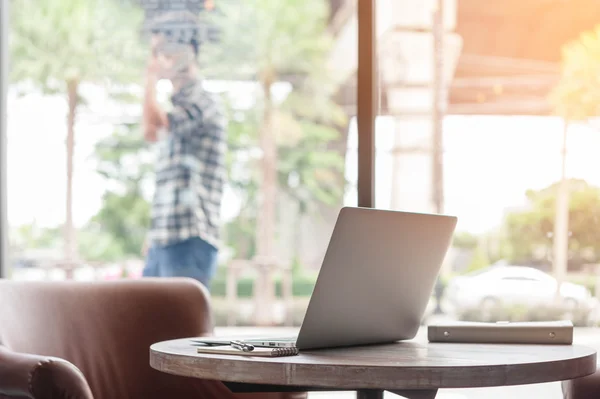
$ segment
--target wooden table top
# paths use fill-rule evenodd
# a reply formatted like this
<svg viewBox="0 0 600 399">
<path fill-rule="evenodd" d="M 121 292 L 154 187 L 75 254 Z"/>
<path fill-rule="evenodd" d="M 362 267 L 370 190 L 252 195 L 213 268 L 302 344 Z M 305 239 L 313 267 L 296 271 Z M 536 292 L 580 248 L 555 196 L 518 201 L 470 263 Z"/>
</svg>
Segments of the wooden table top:
<svg viewBox="0 0 600 399">
<path fill-rule="evenodd" d="M 189 338 L 156 343 L 150 347 L 150 363 L 153 368 L 166 373 L 190 377 L 244 383 L 344 389 L 420 389 L 453 388 L 516 385 L 566 380 L 586 376 L 596 371 L 596 350 L 575 345 L 521 345 L 426 343 L 410 341 L 382 345 L 308 351 L 304 351 L 297 356 L 264 358 L 258 357 L 209 354 L 199 354 Z"/>
</svg>

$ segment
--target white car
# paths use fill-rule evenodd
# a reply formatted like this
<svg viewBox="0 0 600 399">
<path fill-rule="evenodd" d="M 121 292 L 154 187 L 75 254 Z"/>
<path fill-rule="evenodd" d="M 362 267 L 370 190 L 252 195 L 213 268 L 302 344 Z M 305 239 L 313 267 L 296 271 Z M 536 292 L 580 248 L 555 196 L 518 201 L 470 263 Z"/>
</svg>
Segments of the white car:
<svg viewBox="0 0 600 399">
<path fill-rule="evenodd" d="M 522 266 L 491 266 L 484 269 L 462 276 L 456 277 L 450 281 L 444 293 L 444 302 L 454 311 L 479 307 L 487 308 L 502 304 L 511 305 L 516 304 L 530 306 L 537 306 L 550 303 L 554 300 L 556 294 L 557 280 L 548 274 L 535 268 Z M 560 295 L 565 305 L 572 308 L 579 307 L 595 307 L 595 301 L 588 289 L 584 286 L 568 282 L 562 282 L 560 289 Z"/>
</svg>

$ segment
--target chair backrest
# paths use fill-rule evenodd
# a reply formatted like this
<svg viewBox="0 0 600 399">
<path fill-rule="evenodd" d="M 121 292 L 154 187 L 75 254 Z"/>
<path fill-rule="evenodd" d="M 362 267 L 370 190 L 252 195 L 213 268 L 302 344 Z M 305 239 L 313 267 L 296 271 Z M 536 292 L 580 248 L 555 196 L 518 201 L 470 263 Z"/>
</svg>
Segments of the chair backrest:
<svg viewBox="0 0 600 399">
<path fill-rule="evenodd" d="M 143 279 L 105 282 L 19 282 L 0 280 L 0 343 L 15 352 L 57 357 L 67 360 L 79 368 L 85 376 L 96 399 L 110 398 L 151 399 L 165 398 L 232 397 L 224 385 L 216 382 L 186 379 L 157 372 L 149 367 L 149 346 L 156 342 L 171 339 L 212 334 L 212 318 L 206 288 L 191 279 Z"/>
</svg>

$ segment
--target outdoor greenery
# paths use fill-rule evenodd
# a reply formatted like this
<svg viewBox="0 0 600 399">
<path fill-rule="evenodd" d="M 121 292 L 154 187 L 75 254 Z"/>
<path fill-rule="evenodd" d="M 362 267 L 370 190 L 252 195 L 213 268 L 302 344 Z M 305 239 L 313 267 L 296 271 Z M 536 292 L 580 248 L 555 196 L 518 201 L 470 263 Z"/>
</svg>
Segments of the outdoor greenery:
<svg viewBox="0 0 600 399">
<path fill-rule="evenodd" d="M 106 237 L 105 248 L 100 249 L 95 245 L 96 255 L 87 251 L 88 257 L 92 256 L 97 260 L 115 260 L 139 257 L 149 224 L 150 208 L 147 189 L 152 182 L 153 172 L 152 155 L 139 130 L 139 124 L 117 126 L 112 136 L 96 144 L 97 171 L 106 179 L 106 190 L 103 198 L 102 207 L 89 223 L 86 229 L 101 237 Z"/>
<path fill-rule="evenodd" d="M 327 59 L 333 41 L 328 30 L 328 2 L 324 0 L 219 0 L 216 11 L 200 18 L 218 32 L 218 40 L 202 43 L 198 60 L 202 75 L 213 82 L 250 83 L 243 96 L 223 92 L 228 122 L 228 150 L 226 156 L 229 186 L 240 203 L 239 213 L 223 226 L 224 247 L 232 250 L 234 258 L 260 261 L 274 257 L 283 228 L 300 235 L 301 218 L 319 218 L 325 209 L 341 206 L 345 187 L 344 162 L 348 116 L 334 100 L 335 90 Z M 142 259 L 141 250 L 149 227 L 151 191 L 154 165 L 151 146 L 143 140 L 138 121 L 117 121 L 110 135 L 96 144 L 93 158 L 97 172 L 106 181 L 100 209 L 84 226 L 76 230 L 73 224 L 73 187 L 76 183 L 74 166 L 77 138 L 86 133 L 80 117 L 88 111 L 85 87 L 102 88 L 116 104 L 142 103 L 139 94 L 149 51 L 140 34 L 144 11 L 132 0 L 11 0 L 11 80 L 18 93 L 59 96 L 65 104 L 66 181 L 64 225 L 44 229 L 33 223 L 12 228 L 13 246 L 18 249 L 62 249 L 64 266 L 79 262 L 122 263 L 130 259 Z M 440 294 L 455 275 L 477 271 L 500 259 L 509 264 L 547 265 L 552 263 L 555 225 L 562 203 L 567 203 L 569 225 L 568 262 L 572 272 L 583 264 L 600 263 L 600 189 L 580 180 L 565 178 L 567 132 L 566 128 L 562 179 L 548 188 L 528 191 L 529 208 L 507 214 L 502 231 L 479 235 L 457 231 L 452 244 L 458 254 L 458 268 L 440 277 L 436 288 Z M 548 97 L 556 115 L 564 119 L 565 125 L 590 122 L 600 115 L 600 26 L 564 46 L 560 81 Z M 539 321 L 571 319 L 577 327 L 597 324 L 588 309 L 571 309 L 556 304 L 534 308 L 498 305 L 491 309 L 473 308 L 457 313 L 459 320 L 480 321 Z M 316 271 L 308 271 L 301 262 L 300 239 L 292 243 L 292 282 L 294 326 L 300 324 L 316 282 Z M 226 298 L 227 264 L 222 264 L 210 287 L 216 324 L 225 325 L 230 312 L 240 311 L 238 325 L 254 325 L 256 321 L 248 310 L 230 309 Z M 249 304 L 256 296 L 257 276 L 250 267 L 237 282 L 239 304 Z M 563 277 L 595 291 L 599 279 L 582 273 Z M 268 300 L 282 299 L 282 277 L 274 272 L 275 297 Z M 279 217 L 284 213 L 293 221 L 283 226 Z"/>
<path fill-rule="evenodd" d="M 332 42 L 327 31 L 327 2 L 323 0 L 257 0 L 246 2 L 223 0 L 207 20 L 219 31 L 219 40 L 201 46 L 199 61 L 203 76 L 217 80 L 255 82 L 250 104 L 241 104 L 225 93 L 228 122 L 227 181 L 241 203 L 239 214 L 224 226 L 225 245 L 233 249 L 233 256 L 242 259 L 274 256 L 278 238 L 278 214 L 292 202 L 296 219 L 305 216 L 318 217 L 320 207 L 338 207 L 342 202 L 344 187 L 344 152 L 332 145 L 346 139 L 347 116 L 333 100 L 334 90 L 326 58 Z M 139 258 L 149 223 L 150 201 L 147 188 L 152 186 L 153 161 L 148 144 L 143 141 L 138 123 L 118 123 L 110 136 L 96 144 L 94 156 L 97 172 L 107 181 L 101 207 L 85 226 L 75 233 L 72 218 L 73 157 L 75 152 L 77 120 L 86 107 L 81 85 L 94 84 L 105 88 L 114 102 L 142 101 L 132 95 L 131 87 L 142 82 L 147 49 L 138 36 L 143 12 L 125 0 L 12 0 L 11 80 L 24 94 L 33 92 L 63 96 L 66 107 L 66 218 L 64 226 L 40 228 L 34 224 L 17 227 L 19 246 L 31 248 L 63 248 L 66 262 L 78 260 L 108 262 Z M 568 122 L 588 120 L 600 114 L 600 27 L 564 47 L 561 79 L 550 97 L 554 110 Z M 507 215 L 499 252 L 508 263 L 519 264 L 551 263 L 557 197 L 559 182 L 539 191 L 527 191 L 530 208 Z M 600 262 L 600 189 L 580 180 L 562 181 L 569 192 L 569 260 L 571 264 Z M 567 312 L 561 308 L 528 309 L 505 307 L 484 314 L 480 308 L 467 311 L 459 316 L 465 320 L 518 320 L 561 319 Z M 452 245 L 469 254 L 463 272 L 475 271 L 491 263 L 489 249 L 480 236 L 458 231 Z M 297 297 L 310 297 L 317 275 L 305 271 L 298 255 L 293 260 L 293 294 Z M 237 295 L 243 300 L 253 297 L 256 277 L 248 274 L 237 282 Z M 226 265 L 222 265 L 210 289 L 217 301 L 226 295 Z M 275 296 L 281 298 L 281 277 L 274 277 Z M 593 290 L 597 280 L 587 279 L 581 282 Z M 298 307 L 295 318 L 302 317 L 304 308 Z"/>
<path fill-rule="evenodd" d="M 296 142 L 284 142 L 278 144 L 277 149 L 280 159 L 277 171 L 277 189 L 289 199 L 297 204 L 299 214 L 309 214 L 317 204 L 334 205 L 341 201 L 344 183 L 338 179 L 335 172 L 343 169 L 343 156 L 329 149 L 328 144 L 339 136 L 336 130 L 327 127 L 309 126 Z M 258 137 L 259 127 L 256 116 L 256 110 L 238 111 L 231 109 L 228 133 L 229 144 L 227 159 L 229 182 L 237 197 L 242 202 L 239 215 L 225 226 L 225 233 L 227 244 L 234 249 L 236 258 L 251 259 L 257 254 L 257 222 L 259 211 L 259 201 L 261 190 L 260 171 L 258 167 L 258 159 L 254 155 L 259 148 Z"/>
<path fill-rule="evenodd" d="M 562 49 L 561 79 L 550 95 L 550 99 L 557 114 L 569 121 L 583 121 L 593 117 L 600 116 L 600 82 L 598 78 L 598 71 L 600 67 L 600 24 L 594 29 L 583 33 L 575 40 L 564 45 Z"/>
<path fill-rule="evenodd" d="M 140 133 L 138 124 L 116 126 L 112 135 L 97 143 L 95 150 L 97 170 L 106 180 L 106 187 L 101 207 L 95 216 L 82 228 L 78 229 L 78 250 L 80 257 L 86 261 L 107 262 L 139 257 L 149 222 L 149 202 L 144 187 L 148 187 L 153 172 L 152 156 Z M 48 228 L 41 228 L 33 224 L 20 226 L 16 229 L 14 238 L 19 242 L 21 247 L 34 248 L 59 248 L 63 246 L 64 239 L 60 227 Z"/>
<path fill-rule="evenodd" d="M 477 246 L 473 251 L 472 256 L 468 265 L 464 273 L 474 272 L 473 271 L 479 270 L 488 266 L 491 264 L 490 260 L 487 255 L 485 250 L 481 246 Z"/>
<path fill-rule="evenodd" d="M 309 297 L 312 293 L 316 280 L 316 278 L 312 276 L 295 276 L 293 279 L 292 288 L 293 296 L 298 297 Z M 237 296 L 240 298 L 253 298 L 255 279 L 251 277 L 245 277 L 237 281 Z M 216 278 L 211 284 L 211 295 L 215 297 L 222 297 L 226 296 L 226 280 L 222 278 Z M 274 281 L 275 285 L 275 293 L 277 298 L 282 298 L 282 289 L 281 280 L 278 276 Z"/>
<path fill-rule="evenodd" d="M 475 235 L 468 232 L 455 232 L 452 243 L 453 247 L 463 249 L 473 250 L 473 249 L 477 248 L 478 244 L 478 237 Z"/>
<path fill-rule="evenodd" d="M 11 6 L 11 80 L 26 92 L 34 91 L 62 95 L 66 104 L 66 148 L 67 152 L 66 167 L 67 182 L 64 233 L 64 262 L 71 265 L 78 260 L 76 233 L 73 224 L 73 160 L 76 140 L 75 135 L 77 116 L 87 102 L 80 91 L 84 83 L 94 83 L 114 91 L 115 85 L 139 81 L 142 69 L 143 53 L 136 28 L 141 24 L 142 11 L 125 0 L 13 0 Z"/>
<path fill-rule="evenodd" d="M 28 224 L 19 226 L 14 229 L 11 235 L 12 240 L 15 245 L 28 248 L 51 248 L 57 244 L 57 240 L 61 239 L 60 228 L 41 228 L 34 223 Z"/>
<path fill-rule="evenodd" d="M 330 150 L 329 144 L 339 138 L 339 127 L 345 123 L 345 114 L 330 100 L 331 88 L 327 82 L 325 59 L 330 42 L 326 32 L 327 6 L 324 0 L 290 3 L 263 0 L 246 4 L 219 2 L 220 12 L 211 21 L 220 32 L 219 41 L 202 47 L 200 60 L 204 74 L 216 79 L 259 80 L 255 104 L 245 108 L 230 106 L 228 167 L 230 184 L 242 202 L 241 213 L 225 227 L 225 237 L 237 257 L 251 259 L 256 253 L 260 219 L 274 222 L 279 199 L 273 196 L 279 191 L 296 203 L 300 214 L 312 212 L 317 204 L 334 205 L 341 201 L 344 183 L 339 177 L 343 168 L 343 154 Z M 114 100 L 130 101 L 133 96 L 117 83 L 139 82 L 143 75 L 143 62 L 147 51 L 139 39 L 142 11 L 127 2 L 86 0 L 74 3 L 66 0 L 43 0 L 34 7 L 32 0 L 14 0 L 18 5 L 13 8 L 13 82 L 33 83 L 32 87 L 45 93 L 64 95 L 68 106 L 67 163 L 68 167 L 67 214 L 63 238 L 56 227 L 24 236 L 31 247 L 64 246 L 66 259 L 110 261 L 139 256 L 148 223 L 149 202 L 143 188 L 153 168 L 137 125 L 116 126 L 113 135 L 96 146 L 97 170 L 107 181 L 102 208 L 76 236 L 72 224 L 72 185 L 76 119 L 87 103 L 80 90 L 82 83 L 92 83 L 106 87 Z M 287 82 L 291 89 L 283 100 L 270 97 L 276 82 Z M 275 200 L 267 214 L 263 200 L 270 197 Z M 271 17 L 276 7 L 281 18 L 275 24 Z M 264 177 L 273 173 L 275 179 L 265 183 Z M 276 239 L 273 225 L 269 240 Z"/>
<path fill-rule="evenodd" d="M 559 184 L 556 188 L 554 236 L 553 267 L 556 279 L 563 279 L 569 263 L 569 253 L 572 249 L 573 238 L 566 238 L 569 223 L 578 222 L 572 220 L 569 196 L 571 188 L 566 176 L 566 172 L 569 125 L 574 122 L 588 122 L 593 118 L 600 116 L 600 82 L 598 78 L 598 71 L 600 67 L 600 24 L 594 30 L 582 33 L 579 38 L 564 45 L 562 49 L 561 77 L 559 82 L 550 94 L 550 100 L 556 114 L 562 117 L 564 121 L 563 140 L 561 151 L 561 176 Z M 593 249 L 581 247 L 586 242 L 577 242 L 580 256 L 583 249 Z M 579 236 L 579 241 L 586 240 Z M 596 253 L 590 257 L 596 258 Z M 571 231 L 577 230 L 572 227 Z"/>
<path fill-rule="evenodd" d="M 540 191 L 531 190 L 526 193 L 530 203 L 530 208 L 526 210 L 512 213 L 507 216 L 505 225 L 508 245 L 505 254 L 508 260 L 515 262 L 529 261 L 542 258 L 548 260 L 551 255 L 554 226 L 555 205 L 558 188 L 558 182 Z M 569 245 L 570 261 L 578 263 L 593 263 L 599 261 L 600 253 L 600 188 L 594 187 L 581 180 L 568 180 L 570 195 L 569 210 L 570 230 Z"/>
<path fill-rule="evenodd" d="M 257 255 L 264 257 L 274 257 L 277 234 L 277 211 L 281 189 L 298 202 L 302 211 L 306 211 L 310 203 L 330 203 L 341 202 L 344 184 L 338 180 L 335 171 L 343 168 L 343 159 L 339 154 L 327 152 L 327 144 L 338 137 L 336 126 L 345 125 L 345 114 L 331 99 L 332 91 L 326 66 L 326 56 L 331 43 L 327 30 L 328 6 L 324 0 L 259 0 L 248 2 L 226 0 L 219 3 L 219 11 L 209 19 L 220 32 L 219 41 L 206 47 L 201 58 L 206 75 L 223 78 L 223 71 L 227 71 L 227 78 L 257 81 L 256 104 L 251 109 L 234 111 L 232 121 L 232 133 L 234 141 L 232 147 L 241 151 L 231 155 L 241 173 L 230 175 L 244 200 L 243 225 L 228 230 L 237 238 L 241 235 L 254 235 L 254 241 L 244 243 L 242 256 Z M 276 98 L 274 89 L 277 82 L 287 82 L 293 88 L 284 100 Z M 247 147 L 260 149 L 259 156 L 249 156 Z"/>
</svg>

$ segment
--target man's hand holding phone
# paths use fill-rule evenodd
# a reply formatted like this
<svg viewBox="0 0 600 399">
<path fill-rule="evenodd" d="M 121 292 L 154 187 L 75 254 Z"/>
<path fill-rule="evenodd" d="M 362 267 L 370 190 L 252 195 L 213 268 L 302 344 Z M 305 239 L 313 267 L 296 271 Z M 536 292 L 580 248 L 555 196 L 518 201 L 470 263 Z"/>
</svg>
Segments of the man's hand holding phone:
<svg viewBox="0 0 600 399">
<path fill-rule="evenodd" d="M 157 57 L 152 54 L 149 59 L 146 67 L 144 104 L 143 105 L 143 114 L 144 136 L 147 141 L 154 142 L 158 140 L 158 130 L 166 125 L 166 116 L 158 105 L 156 97 L 156 85 L 159 79 L 160 67 Z"/>
</svg>

